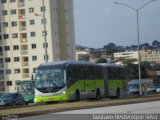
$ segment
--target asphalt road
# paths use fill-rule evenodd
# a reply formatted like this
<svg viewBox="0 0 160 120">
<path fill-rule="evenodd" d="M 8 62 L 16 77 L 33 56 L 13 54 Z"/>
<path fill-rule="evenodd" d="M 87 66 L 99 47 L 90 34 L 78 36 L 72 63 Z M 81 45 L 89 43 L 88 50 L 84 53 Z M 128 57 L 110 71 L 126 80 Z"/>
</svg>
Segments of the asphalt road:
<svg viewBox="0 0 160 120">
<path fill-rule="evenodd" d="M 154 101 L 156 102 L 152 102 L 142 103 L 132 104 L 116 106 L 104 107 L 98 108 L 86 109 L 80 110 L 68 111 L 56 113 L 49 114 L 43 115 L 34 116 L 32 117 L 18 118 L 18 120 L 93 120 L 96 114 L 145 114 L 143 115 L 152 114 L 160 114 L 160 101 Z M 150 116 L 152 117 L 156 120 L 160 119 L 160 115 L 158 119 L 157 116 Z M 148 115 L 147 117 L 149 117 Z"/>
</svg>

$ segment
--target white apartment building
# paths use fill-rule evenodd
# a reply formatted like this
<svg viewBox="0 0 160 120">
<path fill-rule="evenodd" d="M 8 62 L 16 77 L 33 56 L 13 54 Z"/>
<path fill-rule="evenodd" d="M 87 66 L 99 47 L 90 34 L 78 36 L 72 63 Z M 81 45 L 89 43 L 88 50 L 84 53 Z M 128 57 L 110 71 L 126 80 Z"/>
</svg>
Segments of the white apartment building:
<svg viewBox="0 0 160 120">
<path fill-rule="evenodd" d="M 114 53 L 114 59 L 120 59 L 118 58 L 129 59 L 138 59 L 138 51 L 126 51 L 124 52 L 120 52 Z"/>
<path fill-rule="evenodd" d="M 19 81 L 31 79 L 32 74 L 37 66 L 45 62 L 45 45 L 47 46 L 47 54 L 48 62 L 56 61 L 60 60 L 75 59 L 75 36 L 74 27 L 73 4 L 73 0 L 44 0 L 44 8 L 43 5 L 43 0 L 0 0 L 0 93 L 5 92 L 13 92 L 17 91 L 16 85 L 20 82 Z M 45 44 L 44 35 L 46 34 L 46 38 L 47 44 Z M 45 20 L 43 14 L 43 9 L 45 12 Z M 44 25 L 45 23 L 46 29 L 45 33 Z"/>
<path fill-rule="evenodd" d="M 90 51 L 91 50 L 87 49 L 82 51 L 77 50 L 76 53 L 76 60 L 79 61 L 89 61 Z"/>
</svg>

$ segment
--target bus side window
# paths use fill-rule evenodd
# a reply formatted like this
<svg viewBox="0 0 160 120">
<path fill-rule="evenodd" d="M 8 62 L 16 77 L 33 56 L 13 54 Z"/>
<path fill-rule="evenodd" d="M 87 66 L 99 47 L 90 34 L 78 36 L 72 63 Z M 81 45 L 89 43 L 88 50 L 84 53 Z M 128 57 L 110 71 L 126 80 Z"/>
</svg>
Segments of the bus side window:
<svg viewBox="0 0 160 120">
<path fill-rule="evenodd" d="M 70 80 L 72 80 L 72 73 L 71 68 L 70 66 L 67 70 L 67 76 L 69 77 L 66 77 Z"/>
<path fill-rule="evenodd" d="M 79 80 L 83 79 L 82 78 L 81 66 L 79 65 L 70 65 L 69 67 L 68 65 L 67 72 L 67 82 L 69 85 L 69 86 L 73 84 Z"/>
</svg>

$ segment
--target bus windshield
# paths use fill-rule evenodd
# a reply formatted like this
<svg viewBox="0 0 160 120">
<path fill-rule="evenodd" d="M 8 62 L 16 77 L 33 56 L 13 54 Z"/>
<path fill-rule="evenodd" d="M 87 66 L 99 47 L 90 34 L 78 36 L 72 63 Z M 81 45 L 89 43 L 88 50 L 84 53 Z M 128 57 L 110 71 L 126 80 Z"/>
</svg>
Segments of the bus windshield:
<svg viewBox="0 0 160 120">
<path fill-rule="evenodd" d="M 65 78 L 66 74 L 66 71 L 63 69 L 57 68 L 53 68 L 55 69 L 38 69 L 36 73 L 36 88 L 41 88 L 39 89 L 44 88 L 51 88 L 56 89 L 63 88 L 66 84 L 66 76 Z"/>
</svg>

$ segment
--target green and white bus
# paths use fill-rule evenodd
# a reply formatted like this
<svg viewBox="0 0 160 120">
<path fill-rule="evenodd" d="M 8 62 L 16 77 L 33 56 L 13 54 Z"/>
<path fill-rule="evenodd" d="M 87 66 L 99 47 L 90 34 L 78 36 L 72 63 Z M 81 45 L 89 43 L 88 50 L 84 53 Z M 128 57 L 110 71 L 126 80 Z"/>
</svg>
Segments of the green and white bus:
<svg viewBox="0 0 160 120">
<path fill-rule="evenodd" d="M 35 81 L 33 80 L 24 80 L 22 81 L 21 81 L 17 87 L 18 88 L 18 92 L 21 93 L 24 98 L 26 104 L 33 103 L 34 103 L 35 92 L 34 87 L 35 89 Z"/>
<path fill-rule="evenodd" d="M 35 103 L 46 102 L 58 101 L 71 100 L 77 100 L 88 98 L 94 98 L 99 99 L 102 97 L 109 97 L 109 95 L 111 95 L 109 90 L 113 88 L 116 89 L 116 93 L 118 93 L 122 89 L 125 87 L 121 85 L 124 84 L 125 80 L 119 79 L 118 80 L 118 75 L 116 81 L 107 83 L 108 79 L 108 75 L 109 70 L 106 69 L 105 65 L 100 65 L 95 63 L 87 62 L 67 61 L 60 61 L 58 62 L 46 63 L 42 64 L 37 68 L 35 76 L 35 100 L 34 98 Z M 123 72 L 121 73 L 119 72 L 121 71 L 113 71 L 118 74 L 123 74 Z M 117 68 L 115 66 L 115 64 L 113 68 Z M 122 66 L 118 68 L 122 69 Z M 112 69 L 111 65 L 110 66 Z M 124 82 L 122 83 L 119 82 Z"/>
</svg>

